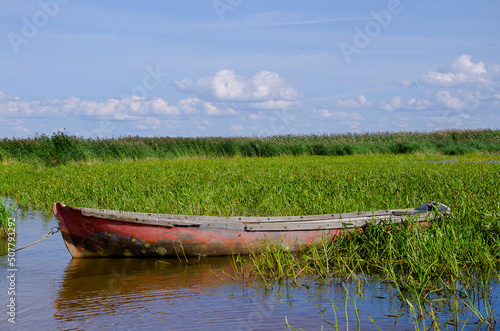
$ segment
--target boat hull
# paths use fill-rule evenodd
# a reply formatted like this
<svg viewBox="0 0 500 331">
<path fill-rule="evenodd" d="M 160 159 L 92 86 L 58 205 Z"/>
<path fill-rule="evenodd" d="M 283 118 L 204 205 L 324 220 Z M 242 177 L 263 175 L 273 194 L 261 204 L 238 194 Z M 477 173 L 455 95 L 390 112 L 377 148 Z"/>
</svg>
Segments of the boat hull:
<svg viewBox="0 0 500 331">
<path fill-rule="evenodd" d="M 402 209 L 352 213 L 300 216 L 256 217 L 224 217 L 139 213 L 71 207 L 58 202 L 53 205 L 54 214 L 59 221 L 59 227 L 64 241 L 73 258 L 122 257 L 194 257 L 257 253 L 281 247 L 289 251 L 299 251 L 317 243 L 324 237 L 332 238 L 342 233 L 345 229 L 350 230 L 362 228 L 368 223 L 389 222 L 401 222 L 409 218 L 421 223 L 433 218 L 450 213 L 449 208 L 442 204 L 434 202 L 424 204 L 414 209 Z"/>
<path fill-rule="evenodd" d="M 294 231 L 250 232 L 241 229 L 228 227 L 224 228 L 204 228 L 184 226 L 177 226 L 169 227 L 158 225 L 129 223 L 82 215 L 81 210 L 57 203 L 53 207 L 55 216 L 59 221 L 60 232 L 71 255 L 75 258 L 119 257 L 183 257 L 218 256 L 236 254 L 260 253 L 275 244 L 282 245 L 288 250 L 297 251 L 316 243 L 326 236 L 335 236 L 341 233 L 342 229 Z"/>
</svg>

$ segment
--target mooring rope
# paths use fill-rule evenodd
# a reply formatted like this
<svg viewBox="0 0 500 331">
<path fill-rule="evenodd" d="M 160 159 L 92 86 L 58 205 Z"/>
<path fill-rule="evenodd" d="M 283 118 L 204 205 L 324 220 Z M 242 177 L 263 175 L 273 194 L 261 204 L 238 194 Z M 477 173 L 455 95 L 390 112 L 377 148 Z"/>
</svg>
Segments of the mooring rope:
<svg viewBox="0 0 500 331">
<path fill-rule="evenodd" d="M 44 240 L 55 234 L 60 231 L 59 227 L 52 227 L 48 234 L 45 235 L 40 239 L 39 240 L 22 247 L 17 249 L 16 250 L 0 254 L 0 256 L 3 256 L 8 254 L 11 252 L 16 252 L 20 250 L 24 249 L 33 245 L 39 243 Z"/>
</svg>

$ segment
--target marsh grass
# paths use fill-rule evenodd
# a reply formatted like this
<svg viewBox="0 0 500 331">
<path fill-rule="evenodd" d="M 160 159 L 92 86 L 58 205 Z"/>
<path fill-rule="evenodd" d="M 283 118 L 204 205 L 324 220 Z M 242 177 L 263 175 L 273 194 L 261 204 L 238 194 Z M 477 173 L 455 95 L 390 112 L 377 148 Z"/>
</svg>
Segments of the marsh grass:
<svg viewBox="0 0 500 331">
<path fill-rule="evenodd" d="M 284 245 L 268 246 L 275 251 L 259 255 L 253 254 L 238 266 L 240 275 L 245 268 L 252 271 L 246 275 L 247 279 L 257 279 L 267 286 L 292 280 L 293 285 L 300 286 L 304 279 L 318 279 L 327 285 L 344 284 L 355 281 L 358 285 L 353 308 L 359 325 L 359 313 L 356 307 L 356 298 L 362 295 L 361 288 L 370 282 L 371 278 L 375 277 L 395 290 L 401 303 L 409 309 L 414 321 L 416 330 L 432 328 L 439 329 L 449 326 L 459 329 L 467 325 L 473 325 L 479 329 L 495 330 L 496 320 L 491 290 L 494 286 L 498 286 L 498 272 L 500 264 L 500 223 L 498 218 L 464 209 L 432 221 L 423 226 L 416 226 L 409 221 L 393 224 L 368 225 L 364 230 L 346 231 L 333 239 L 326 237 L 316 245 L 298 254 L 293 254 L 283 249 Z M 338 330 L 336 306 L 334 305 L 335 323 L 326 323 Z M 349 323 L 347 315 L 347 293 L 345 305 L 345 323 Z"/>
<path fill-rule="evenodd" d="M 3 201 L 4 200 L 0 199 L 0 238 L 4 238 L 8 237 L 8 230 L 9 218 L 12 218 L 16 209 L 12 206 L 6 206 Z"/>
<path fill-rule="evenodd" d="M 11 164 L 0 166 L 0 195 L 14 198 L 21 207 L 40 209 L 50 213 L 52 204 L 57 201 L 77 206 L 128 211 L 199 215 L 232 216 L 250 215 L 263 216 L 320 214 L 388 209 L 411 208 L 429 201 L 440 201 L 450 206 L 454 211 L 477 212 L 494 215 L 500 214 L 498 203 L 500 199 L 498 180 L 500 173 L 499 156 L 495 154 L 475 154 L 462 156 L 412 155 L 364 155 L 337 157 L 305 156 L 298 157 L 156 160 L 93 164 L 72 164 L 50 167 L 31 164 Z"/>
<path fill-rule="evenodd" d="M 149 138 L 128 136 L 108 139 L 82 138 L 60 131 L 49 136 L 43 135 L 25 139 L 0 139 L 0 163 L 21 162 L 55 166 L 75 162 L 102 162 L 131 160 L 189 158 L 259 157 L 320 155 L 325 156 L 334 156 L 364 154 L 410 154 L 415 153 L 457 155 L 476 152 L 500 152 L 500 130 L 484 130 L 452 130 L 429 132 L 387 132 L 352 134 L 353 133 L 330 135 L 283 135 L 268 137 L 229 137 L 185 138 L 157 137 Z"/>
<path fill-rule="evenodd" d="M 403 329 L 409 330 L 408 326 L 412 324 L 413 330 L 496 330 L 497 323 L 493 307 L 493 297 L 489 295 L 485 297 L 474 296 L 474 292 L 469 289 L 463 289 L 451 297 L 442 297 L 423 304 L 421 301 L 406 297 L 399 297 L 401 305 L 392 302 L 394 313 L 383 316 L 394 319 L 393 323 L 384 323 L 383 327 L 390 325 Z M 363 279 L 343 281 L 340 287 L 344 293 L 335 295 L 336 302 L 331 298 L 329 306 L 319 311 L 320 319 L 324 324 L 321 329 L 326 325 L 334 330 L 352 330 L 375 329 L 382 330 L 379 326 L 380 314 L 376 318 L 371 317 L 377 312 L 369 311 L 357 305 L 357 299 L 363 299 Z M 285 330 L 303 330 L 292 325 L 285 315 Z M 357 284 L 356 289 L 352 290 L 353 281 Z M 349 284 L 350 291 L 346 284 Z M 403 317 L 403 321 L 398 320 Z"/>
<path fill-rule="evenodd" d="M 303 286 L 304 280 L 317 279 L 329 286 L 344 286 L 348 283 L 357 282 L 357 291 L 349 309 L 355 312 L 358 328 L 360 316 L 356 306 L 356 299 L 363 296 L 361 289 L 375 279 L 393 288 L 402 304 L 413 318 L 415 330 L 445 329 L 451 326 L 456 330 L 472 326 L 478 329 L 495 330 L 497 321 L 491 291 L 498 283 L 500 260 L 500 220 L 492 215 L 479 212 L 472 207 L 457 210 L 450 216 L 443 216 L 422 226 L 417 226 L 409 220 L 401 223 L 369 225 L 361 231 L 345 231 L 339 236 L 332 238 L 326 237 L 314 246 L 295 254 L 284 249 L 285 244 L 268 244 L 267 248 L 274 250 L 263 254 L 252 254 L 246 259 L 239 256 L 234 260 L 240 261 L 237 267 L 240 275 L 247 269 L 246 280 L 259 280 L 268 287 L 286 282 L 295 286 Z M 333 304 L 334 322 L 326 321 L 322 310 L 321 317 L 323 321 L 337 330 L 339 326 L 337 308 Z M 347 314 L 349 294 L 347 294 L 344 306 L 345 319 L 342 325 L 349 323 Z M 288 329 L 295 330 L 287 321 Z"/>
</svg>

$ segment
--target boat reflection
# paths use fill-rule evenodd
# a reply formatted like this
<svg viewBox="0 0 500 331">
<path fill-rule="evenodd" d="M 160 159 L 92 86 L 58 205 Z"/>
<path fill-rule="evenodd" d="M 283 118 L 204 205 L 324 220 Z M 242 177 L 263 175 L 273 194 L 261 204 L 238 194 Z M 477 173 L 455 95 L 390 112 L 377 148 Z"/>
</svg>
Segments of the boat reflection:
<svg viewBox="0 0 500 331">
<path fill-rule="evenodd" d="M 247 306 L 244 310 L 261 310 L 266 308 L 265 290 L 259 284 L 237 283 L 232 278 L 233 270 L 228 257 L 204 258 L 191 264 L 174 259 L 73 259 L 67 267 L 55 300 L 55 320 L 66 327 L 87 328 L 100 327 L 104 321 L 107 326 L 115 327 L 133 319 L 134 325 L 156 325 L 168 323 L 170 329 L 182 329 L 186 317 L 193 322 L 193 314 L 199 315 L 205 325 L 215 327 L 221 323 L 236 323 L 241 317 L 241 296 L 246 297 Z M 234 302 L 238 296 L 238 303 Z"/>
</svg>

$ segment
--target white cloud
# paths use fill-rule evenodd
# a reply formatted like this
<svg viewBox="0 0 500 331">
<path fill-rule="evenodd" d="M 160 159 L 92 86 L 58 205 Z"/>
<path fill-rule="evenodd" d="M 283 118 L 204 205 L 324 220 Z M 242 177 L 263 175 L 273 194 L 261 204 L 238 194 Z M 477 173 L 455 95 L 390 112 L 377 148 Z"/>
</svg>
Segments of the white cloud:
<svg viewBox="0 0 500 331">
<path fill-rule="evenodd" d="M 65 99 L 55 99 L 43 98 L 27 101 L 5 95 L 3 92 L 0 96 L 0 115 L 5 116 L 46 117 L 52 117 L 57 116 L 64 117 L 68 115 L 91 116 L 102 118 L 112 118 L 120 120 L 134 120 L 138 116 L 156 115 L 161 116 L 171 116 L 180 114 L 178 107 L 170 104 L 161 98 L 147 100 L 143 98 L 133 96 L 122 99 L 110 99 L 100 102 L 86 100 L 82 100 L 77 97 L 72 97 Z"/>
<path fill-rule="evenodd" d="M 398 95 L 398 96 L 393 97 L 390 103 L 382 103 L 380 106 L 381 109 L 388 111 L 393 111 L 398 109 L 401 108 L 401 96 Z"/>
<path fill-rule="evenodd" d="M 350 108 L 350 109 L 367 107 L 372 105 L 372 103 L 367 101 L 366 97 L 364 95 L 360 95 L 355 99 L 338 99 L 336 102 L 335 106 L 338 108 Z"/>
<path fill-rule="evenodd" d="M 484 62 L 474 63 L 472 61 L 472 55 L 463 54 L 457 58 L 450 64 L 437 71 L 430 71 L 422 75 L 419 80 L 421 84 L 435 86 L 448 86 L 446 87 L 468 84 L 474 84 L 486 82 L 487 72 L 485 68 Z"/>
<path fill-rule="evenodd" d="M 193 114 L 198 113 L 201 111 L 198 107 L 201 101 L 197 98 L 187 98 L 185 99 L 179 100 L 177 104 L 180 110 L 184 113 L 189 114 Z"/>
<path fill-rule="evenodd" d="M 466 108 L 464 102 L 460 99 L 456 97 L 452 97 L 451 93 L 448 91 L 438 91 L 435 96 L 436 103 L 441 106 L 443 106 L 448 109 L 458 110 Z"/>
<path fill-rule="evenodd" d="M 350 113 L 339 111 L 341 112 L 329 112 L 328 110 L 324 109 L 319 109 L 314 111 L 316 115 L 316 117 L 325 118 L 329 118 L 340 121 L 356 121 L 363 120 L 364 118 L 361 114 L 357 113 Z"/>
<path fill-rule="evenodd" d="M 500 65 L 496 65 L 488 67 L 488 71 L 491 75 L 491 80 L 496 82 L 500 81 Z"/>
<path fill-rule="evenodd" d="M 201 113 L 210 116 L 231 116 L 239 114 L 235 110 L 229 107 L 225 106 L 219 105 L 196 98 L 188 98 L 180 100 L 177 104 L 179 109 L 185 113 L 190 115 L 193 114 L 197 114 Z"/>
<path fill-rule="evenodd" d="M 432 104 L 431 102 L 425 99 L 423 100 L 417 100 L 413 98 L 405 102 L 401 100 L 402 97 L 398 95 L 393 97 L 389 103 L 382 102 L 379 104 L 379 108 L 389 112 L 402 109 L 411 110 L 424 110 L 430 107 Z"/>
<path fill-rule="evenodd" d="M 195 81 L 188 79 L 184 79 L 175 83 L 179 89 L 188 92 L 192 92 L 202 96 L 205 96 L 219 100 L 246 101 L 285 100 L 295 100 L 300 97 L 300 93 L 275 72 L 263 71 L 256 73 L 253 77 L 247 78 L 235 74 L 233 70 L 226 69 L 217 72 L 214 76 L 201 78 Z"/>
<path fill-rule="evenodd" d="M 404 79 L 405 80 L 401 80 L 395 83 L 398 86 L 406 87 L 411 88 L 417 88 L 417 83 L 413 81 Z"/>
<path fill-rule="evenodd" d="M 272 100 L 268 100 L 268 101 L 259 102 L 255 103 L 250 103 L 250 107 L 258 109 L 272 110 L 273 109 L 285 109 L 298 107 L 300 104 L 300 102 L 294 101 L 277 100 L 277 101 Z"/>
<path fill-rule="evenodd" d="M 209 102 L 202 102 L 203 110 L 204 108 L 204 113 L 209 116 L 231 116 L 238 115 L 236 111 L 230 108 L 228 108 L 222 109 L 213 104 Z"/>
<path fill-rule="evenodd" d="M 473 63 L 471 55 L 462 54 L 450 63 L 435 71 L 430 71 L 420 77 L 420 86 L 426 89 L 424 93 L 426 97 L 419 100 L 412 98 L 407 101 L 403 101 L 401 96 L 397 95 L 392 98 L 390 102 L 383 102 L 379 103 L 379 108 L 386 111 L 405 110 L 428 110 L 432 109 L 441 110 L 474 110 L 478 109 L 480 105 L 488 102 L 492 107 L 495 101 L 500 97 L 500 84 L 495 80 L 500 78 L 500 65 L 496 65 L 487 67 L 483 62 Z M 414 87 L 418 86 L 409 80 L 401 80 L 398 84 L 402 86 Z M 431 87 L 442 87 L 439 91 Z"/>
<path fill-rule="evenodd" d="M 160 119 L 152 117 L 150 117 L 145 119 L 138 124 L 137 123 L 137 128 L 142 130 L 146 130 L 150 129 L 153 130 L 157 130 L 161 128 L 161 123 Z"/>
<path fill-rule="evenodd" d="M 149 104 L 156 115 L 179 115 L 180 113 L 177 107 L 172 105 L 170 105 L 164 100 L 160 98 L 156 98 L 158 99 L 150 100 Z"/>
</svg>

